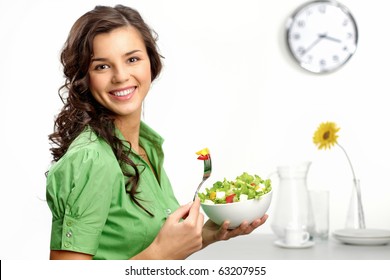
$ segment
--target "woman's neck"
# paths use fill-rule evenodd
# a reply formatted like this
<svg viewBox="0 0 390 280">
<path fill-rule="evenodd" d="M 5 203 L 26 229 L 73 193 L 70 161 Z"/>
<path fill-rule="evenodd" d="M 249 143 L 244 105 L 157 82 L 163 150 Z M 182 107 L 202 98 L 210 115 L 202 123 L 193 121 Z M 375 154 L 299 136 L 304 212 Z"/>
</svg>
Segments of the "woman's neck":
<svg viewBox="0 0 390 280">
<path fill-rule="evenodd" d="M 140 123 L 140 114 L 138 118 L 118 118 L 114 121 L 116 126 L 122 134 L 125 140 L 129 142 L 130 142 L 131 145 L 135 152 L 139 153 L 139 143 Z"/>
</svg>

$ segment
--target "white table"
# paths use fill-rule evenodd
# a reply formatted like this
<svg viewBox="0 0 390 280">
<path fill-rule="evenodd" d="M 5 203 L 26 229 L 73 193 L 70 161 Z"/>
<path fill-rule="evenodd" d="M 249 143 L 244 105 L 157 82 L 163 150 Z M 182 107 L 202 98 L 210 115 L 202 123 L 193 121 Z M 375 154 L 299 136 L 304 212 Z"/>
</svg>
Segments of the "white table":
<svg viewBox="0 0 390 280">
<path fill-rule="evenodd" d="M 386 245 L 366 246 L 368 245 L 350 245 L 344 244 L 331 237 L 326 241 L 320 241 L 315 243 L 312 247 L 300 249 L 291 249 L 281 248 L 275 245 L 276 235 L 270 234 L 253 233 L 250 235 L 237 237 L 227 241 L 223 241 L 215 243 L 200 251 L 190 256 L 188 260 L 238 260 L 242 259 L 253 260 L 340 260 L 390 260 L 390 243 Z"/>
</svg>

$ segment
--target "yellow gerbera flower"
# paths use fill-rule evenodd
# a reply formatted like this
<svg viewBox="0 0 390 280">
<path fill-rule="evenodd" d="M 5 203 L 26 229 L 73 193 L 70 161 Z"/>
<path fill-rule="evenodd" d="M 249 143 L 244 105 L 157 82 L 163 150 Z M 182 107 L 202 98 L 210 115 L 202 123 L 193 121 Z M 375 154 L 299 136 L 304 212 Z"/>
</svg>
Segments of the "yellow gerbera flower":
<svg viewBox="0 0 390 280">
<path fill-rule="evenodd" d="M 323 122 L 325 123 L 321 123 L 315 132 L 313 137 L 313 141 L 315 145 L 317 145 L 318 149 L 330 149 L 333 145 L 337 144 L 337 141 L 338 137 L 337 132 L 340 130 L 334 122 Z"/>
</svg>

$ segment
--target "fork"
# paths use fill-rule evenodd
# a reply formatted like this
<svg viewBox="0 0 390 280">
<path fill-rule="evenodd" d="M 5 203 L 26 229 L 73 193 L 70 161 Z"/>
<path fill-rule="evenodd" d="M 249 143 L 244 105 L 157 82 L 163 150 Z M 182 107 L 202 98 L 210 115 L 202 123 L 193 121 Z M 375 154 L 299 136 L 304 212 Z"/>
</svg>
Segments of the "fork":
<svg viewBox="0 0 390 280">
<path fill-rule="evenodd" d="M 194 201 L 201 187 L 206 180 L 210 177 L 212 169 L 211 157 L 209 154 L 208 156 L 204 161 L 204 167 L 203 178 L 201 182 L 197 188 L 193 198 L 193 202 Z"/>
</svg>

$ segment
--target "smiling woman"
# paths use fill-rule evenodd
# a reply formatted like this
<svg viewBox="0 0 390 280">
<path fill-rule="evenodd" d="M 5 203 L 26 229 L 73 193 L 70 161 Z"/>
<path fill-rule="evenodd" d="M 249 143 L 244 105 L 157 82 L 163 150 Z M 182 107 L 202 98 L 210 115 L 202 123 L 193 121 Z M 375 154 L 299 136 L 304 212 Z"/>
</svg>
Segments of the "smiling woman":
<svg viewBox="0 0 390 280">
<path fill-rule="evenodd" d="M 250 224 L 245 222 L 233 230 L 228 230 L 229 221 L 219 226 L 209 220 L 205 225 L 199 199 L 180 207 L 164 168 L 163 138 L 141 120 L 142 104 L 150 88 L 151 84 L 160 73 L 162 66 L 153 33 L 136 10 L 119 5 L 114 7 L 98 6 L 78 19 L 73 26 L 61 54 L 61 60 L 66 78 L 65 83 L 60 89 L 66 94 L 62 98 L 64 105 L 55 122 L 55 130 L 49 137 L 53 145 L 51 149 L 54 163 L 47 175 L 47 201 L 52 213 L 51 247 L 51 259 L 183 259 L 211 243 L 251 232 L 266 221 L 267 216 L 259 217 Z"/>
</svg>

